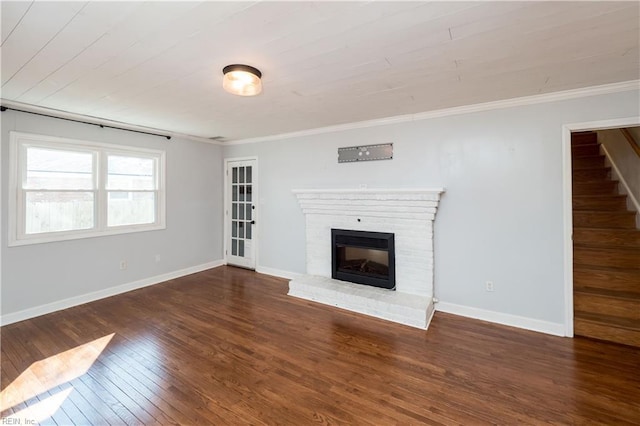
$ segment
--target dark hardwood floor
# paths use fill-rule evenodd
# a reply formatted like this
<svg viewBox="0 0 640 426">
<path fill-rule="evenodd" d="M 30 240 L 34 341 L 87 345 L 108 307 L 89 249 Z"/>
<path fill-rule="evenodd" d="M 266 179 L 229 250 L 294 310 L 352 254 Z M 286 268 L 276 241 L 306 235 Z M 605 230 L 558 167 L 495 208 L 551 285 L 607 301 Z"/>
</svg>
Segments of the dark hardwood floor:
<svg viewBox="0 0 640 426">
<path fill-rule="evenodd" d="M 221 267 L 132 292 L 11 325 L 1 327 L 2 415 L 25 419 L 37 412 L 43 424 L 270 424 L 363 424 L 368 425 L 411 424 L 640 424 L 640 349 L 583 338 L 568 339 L 520 330 L 437 312 L 428 332 L 285 296 L 287 281 L 232 267 Z"/>
</svg>

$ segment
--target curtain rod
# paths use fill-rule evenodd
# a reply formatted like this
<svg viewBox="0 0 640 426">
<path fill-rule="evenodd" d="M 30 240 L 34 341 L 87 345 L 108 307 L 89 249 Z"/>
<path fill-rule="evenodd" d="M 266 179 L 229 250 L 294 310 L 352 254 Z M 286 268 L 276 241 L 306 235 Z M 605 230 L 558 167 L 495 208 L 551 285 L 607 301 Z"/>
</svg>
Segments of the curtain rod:
<svg viewBox="0 0 640 426">
<path fill-rule="evenodd" d="M 95 123 L 79 120 L 68 118 L 60 117 L 52 115 L 41 113 L 23 110 L 15 108 L 4 106 L 0 106 L 0 112 L 3 112 L 7 110 L 11 110 L 19 112 L 37 115 L 52 118 L 74 122 L 80 123 L 84 124 L 97 126 L 101 128 L 109 128 L 126 131 L 149 135 L 154 136 L 166 138 L 167 140 L 171 140 L 171 136 L 148 132 L 137 130 L 130 129 L 108 125 Z"/>
</svg>

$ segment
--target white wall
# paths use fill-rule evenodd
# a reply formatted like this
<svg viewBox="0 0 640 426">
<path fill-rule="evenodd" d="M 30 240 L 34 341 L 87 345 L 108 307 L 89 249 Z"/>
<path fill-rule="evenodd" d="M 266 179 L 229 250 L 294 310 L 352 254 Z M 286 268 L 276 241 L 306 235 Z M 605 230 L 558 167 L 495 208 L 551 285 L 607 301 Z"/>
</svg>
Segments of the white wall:
<svg viewBox="0 0 640 426">
<path fill-rule="evenodd" d="M 606 130 L 598 131 L 598 141 L 605 147 L 607 152 L 610 156 L 610 160 L 613 162 L 628 186 L 629 190 L 635 199 L 640 201 L 640 159 L 619 129 Z M 620 184 L 620 189 L 626 193 L 622 184 Z M 636 133 L 638 128 L 633 128 L 633 132 Z"/>
<path fill-rule="evenodd" d="M 266 142 L 227 146 L 223 150 L 225 158 L 255 156 L 259 157 L 260 216 L 258 268 L 305 273 L 305 244 L 304 217 L 291 190 L 297 188 L 356 188 L 363 183 L 371 187 L 446 187 L 435 221 L 435 294 L 441 302 L 558 325 L 564 323 L 562 143 L 562 124 L 635 116 L 639 114 L 639 92 L 633 91 L 397 124 L 335 132 Z M 394 142 L 394 160 L 363 163 L 337 164 L 337 148 L 343 146 Z M 484 292 L 487 279 L 494 282 L 495 292 Z"/>
<path fill-rule="evenodd" d="M 214 145 L 173 138 L 169 141 L 163 138 L 81 124 L 12 111 L 1 112 L 2 133 L 1 170 L 2 193 L 1 308 L 3 318 L 11 317 L 22 311 L 27 315 L 39 312 L 39 307 L 91 293 L 108 293 L 109 289 L 195 267 L 222 259 L 222 170 L 221 147 Z M 7 247 L 7 202 L 9 134 L 11 130 L 132 146 L 166 150 L 167 226 L 164 230 L 15 247 Z M 128 269 L 121 271 L 118 266 L 121 260 L 128 261 Z M 161 262 L 154 261 L 157 254 L 161 256 Z"/>
</svg>

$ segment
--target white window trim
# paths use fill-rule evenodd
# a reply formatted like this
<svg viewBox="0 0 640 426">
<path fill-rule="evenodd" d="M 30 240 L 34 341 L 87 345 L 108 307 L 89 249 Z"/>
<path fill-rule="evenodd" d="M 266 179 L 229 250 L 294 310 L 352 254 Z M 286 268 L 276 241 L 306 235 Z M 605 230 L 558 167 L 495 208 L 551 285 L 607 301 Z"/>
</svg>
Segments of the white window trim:
<svg viewBox="0 0 640 426">
<path fill-rule="evenodd" d="M 9 160 L 8 239 L 8 247 L 96 237 L 138 232 L 166 229 L 166 151 L 134 147 L 34 134 L 10 131 Z M 26 145 L 34 145 L 46 148 L 84 150 L 98 153 L 94 172 L 96 173 L 95 179 L 101 181 L 106 178 L 105 168 L 107 155 L 119 155 L 149 157 L 155 157 L 157 161 L 157 182 L 156 221 L 150 224 L 125 225 L 114 227 L 107 227 L 107 197 L 106 182 L 100 182 L 95 191 L 96 196 L 95 227 L 89 230 L 62 231 L 27 235 L 24 231 L 24 218 L 25 212 L 22 200 L 23 191 L 19 186 L 21 169 L 19 164 L 22 148 Z"/>
</svg>

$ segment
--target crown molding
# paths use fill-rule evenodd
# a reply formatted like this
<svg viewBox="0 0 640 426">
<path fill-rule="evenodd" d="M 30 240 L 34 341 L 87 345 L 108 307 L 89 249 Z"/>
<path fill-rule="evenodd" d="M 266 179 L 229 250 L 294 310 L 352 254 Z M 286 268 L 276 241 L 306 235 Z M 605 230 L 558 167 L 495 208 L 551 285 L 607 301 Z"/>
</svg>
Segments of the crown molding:
<svg viewBox="0 0 640 426">
<path fill-rule="evenodd" d="M 409 114 L 323 127 L 299 131 L 224 142 L 217 141 L 197 136 L 150 127 L 143 126 L 50 108 L 0 98 L 0 103 L 4 106 L 55 117 L 64 118 L 117 127 L 124 129 L 161 134 L 168 136 L 216 145 L 227 146 L 266 142 L 356 129 L 373 127 L 424 120 L 513 107 L 530 105 L 635 90 L 640 90 L 640 80 L 629 81 L 589 87 L 509 99 Z"/>
<path fill-rule="evenodd" d="M 272 141 L 357 129 L 417 121 L 478 112 L 566 100 L 578 98 L 636 90 L 640 90 L 640 80 L 629 81 L 549 93 L 488 102 L 410 114 L 343 124 L 293 132 L 252 138 L 241 139 L 222 143 L 223 146 L 239 145 Z"/>
<path fill-rule="evenodd" d="M 143 126 L 112 120 L 105 119 L 93 116 L 74 113 L 56 109 L 45 107 L 4 99 L 0 99 L 1 105 L 9 108 L 13 108 L 28 112 L 47 115 L 52 117 L 82 121 L 99 125 L 111 126 L 127 130 L 155 133 L 165 136 L 170 136 L 173 138 L 180 138 L 217 145 L 221 145 L 221 142 L 201 137 L 150 127 Z"/>
</svg>

